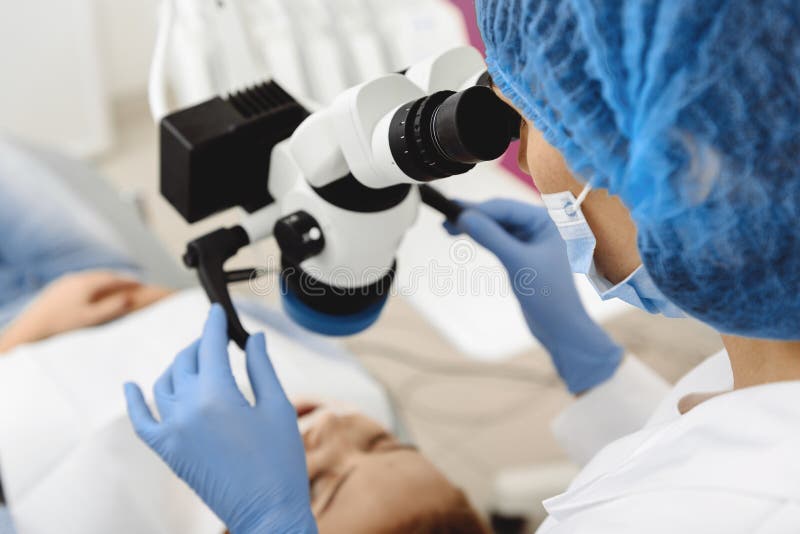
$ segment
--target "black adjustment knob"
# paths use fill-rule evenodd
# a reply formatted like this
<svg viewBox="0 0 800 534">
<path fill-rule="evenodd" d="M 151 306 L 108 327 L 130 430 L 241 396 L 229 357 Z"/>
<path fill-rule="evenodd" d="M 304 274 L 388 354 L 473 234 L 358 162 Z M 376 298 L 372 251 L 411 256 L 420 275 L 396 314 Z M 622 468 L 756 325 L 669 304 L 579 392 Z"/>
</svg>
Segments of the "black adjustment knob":
<svg viewBox="0 0 800 534">
<path fill-rule="evenodd" d="M 321 253 L 325 246 L 325 240 L 320 225 L 314 217 L 305 211 L 300 211 L 279 219 L 274 228 L 274 235 L 283 254 L 294 262 L 300 263 Z"/>
</svg>

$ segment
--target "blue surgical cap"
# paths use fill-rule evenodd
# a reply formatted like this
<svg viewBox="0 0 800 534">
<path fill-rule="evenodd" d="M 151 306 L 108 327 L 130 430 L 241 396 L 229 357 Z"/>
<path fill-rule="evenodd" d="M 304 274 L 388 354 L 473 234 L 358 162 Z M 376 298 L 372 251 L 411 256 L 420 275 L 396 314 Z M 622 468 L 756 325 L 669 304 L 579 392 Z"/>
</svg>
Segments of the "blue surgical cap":
<svg viewBox="0 0 800 534">
<path fill-rule="evenodd" d="M 800 0 L 477 0 L 478 16 L 487 49 L 487 61 L 495 83 L 564 155 L 575 175 L 620 196 L 630 210 L 638 228 L 638 244 L 645 267 L 663 293 L 684 310 L 721 331 L 751 337 L 800 340 L 800 44 Z"/>
</svg>

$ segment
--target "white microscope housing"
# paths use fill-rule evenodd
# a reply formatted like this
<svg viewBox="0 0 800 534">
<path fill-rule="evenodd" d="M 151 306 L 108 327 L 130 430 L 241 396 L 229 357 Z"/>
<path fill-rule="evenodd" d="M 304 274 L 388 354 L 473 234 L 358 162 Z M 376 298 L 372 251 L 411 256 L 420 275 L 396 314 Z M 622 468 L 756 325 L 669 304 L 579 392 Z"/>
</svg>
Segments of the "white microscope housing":
<svg viewBox="0 0 800 534">
<path fill-rule="evenodd" d="M 401 73 L 382 76 L 342 92 L 330 105 L 298 118 L 296 102 L 274 83 L 259 86 L 204 105 L 195 115 L 216 116 L 218 120 L 230 120 L 234 127 L 216 129 L 224 134 L 215 156 L 189 158 L 200 174 L 205 170 L 201 161 L 238 160 L 241 171 L 231 179 L 230 189 L 238 192 L 227 201 L 206 198 L 218 191 L 210 185 L 211 177 L 179 176 L 162 188 L 166 195 L 188 220 L 198 219 L 228 204 L 244 206 L 250 213 L 241 220 L 240 245 L 275 236 L 282 251 L 282 288 L 286 312 L 302 325 L 323 334 L 344 335 L 363 330 L 377 318 L 389 292 L 396 267 L 395 256 L 403 237 L 416 219 L 421 202 L 420 185 L 469 171 L 478 162 L 496 159 L 503 154 L 518 131 L 519 117 L 490 90 L 482 55 L 471 47 L 459 47 L 433 57 Z M 178 138 L 178 146 L 211 146 L 205 128 L 198 128 L 196 117 L 166 117 L 162 123 L 162 183 L 170 181 L 169 172 L 185 164 L 184 158 L 164 157 L 165 136 Z M 269 154 L 250 157 L 250 142 L 270 147 Z M 256 190 L 254 167 L 267 174 L 262 190 Z M 268 120 L 258 121 L 267 111 L 276 113 L 272 128 Z M 206 189 L 194 196 L 185 192 Z M 234 106 L 236 113 L 224 108 Z"/>
</svg>

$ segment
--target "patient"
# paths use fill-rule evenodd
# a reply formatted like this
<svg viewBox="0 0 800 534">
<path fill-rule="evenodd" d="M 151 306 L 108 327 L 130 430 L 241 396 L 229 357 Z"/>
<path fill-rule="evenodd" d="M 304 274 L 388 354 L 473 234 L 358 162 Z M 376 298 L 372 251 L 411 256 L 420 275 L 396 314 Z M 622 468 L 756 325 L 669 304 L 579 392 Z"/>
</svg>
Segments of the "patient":
<svg viewBox="0 0 800 534">
<path fill-rule="evenodd" d="M 18 393 L 8 393 L 9 381 L 25 382 L 19 390 L 46 388 L 32 380 L 21 360 L 42 362 L 56 354 L 75 363 L 73 371 L 90 376 L 90 386 L 102 390 L 109 385 L 91 383 L 113 379 L 116 367 L 147 368 L 160 369 L 183 333 L 194 335 L 205 312 L 198 309 L 197 319 L 188 310 L 197 309 L 203 298 L 197 291 L 190 295 L 143 281 L 139 266 L 101 225 L 102 221 L 54 182 L 58 178 L 18 148 L 0 143 L 0 204 L 0 223 L 5 230 L 0 243 L 0 354 L 5 354 L 0 397 L 3 403 L 16 402 Z M 414 448 L 399 442 L 379 423 L 353 410 L 346 414 L 318 403 L 296 402 L 304 437 L 314 511 L 321 533 L 487 533 L 465 496 Z M 174 519 L 173 515 L 202 513 L 202 504 L 183 486 L 186 495 L 171 498 L 165 484 L 183 485 L 135 440 L 121 406 L 119 418 L 89 428 L 88 437 L 76 437 L 65 456 L 72 460 L 88 449 L 85 460 L 74 462 L 56 474 L 73 485 L 63 507 L 52 506 L 53 517 L 65 516 L 60 532 L 129 532 L 161 530 L 173 532 L 221 532 L 211 520 Z M 52 475 L 42 490 L 33 491 L 11 463 L 19 446 L 35 449 L 35 443 L 14 444 L 18 441 L 38 441 L 40 435 L 57 440 L 49 416 L 67 404 L 54 396 L 50 406 L 29 406 L 22 412 L 28 420 L 23 432 L 0 417 L 0 449 L 5 451 L 3 470 L 6 479 L 11 509 L 21 531 L 41 531 L 38 514 L 30 512 L 52 504 Z M 312 357 L 317 370 L 331 360 L 266 324 L 250 321 L 248 328 L 266 330 L 272 347 L 274 363 L 288 392 L 331 394 L 299 370 L 303 357 Z M 134 346 L 111 355 L 77 353 L 87 347 L 102 347 L 115 340 L 164 337 L 148 343 L 163 347 L 163 355 Z M 80 514 L 63 508 L 73 499 L 83 503 L 105 489 L 117 508 Z M 149 524 L 138 495 L 144 489 L 160 496 L 150 508 L 165 517 Z M 164 332 L 140 331 L 149 323 L 148 313 L 171 321 L 157 320 Z M 94 465 L 74 479 L 74 463 Z M 125 518 L 114 516 L 124 507 L 132 509 Z M 125 473 L 109 478 L 123 464 Z M 118 398 L 119 384 L 113 384 L 114 398 Z M 45 375 L 57 375 L 62 371 L 49 369 Z M 80 413 L 83 406 L 75 402 L 74 412 Z M 44 377 L 41 384 L 50 385 L 51 376 Z M 40 419 L 42 428 L 30 431 Z M 67 391 L 63 398 L 76 401 Z M 85 419 L 103 419 L 93 414 Z M 15 494 L 24 495 L 15 503 Z M 45 190 L 57 196 L 42 195 Z"/>
<path fill-rule="evenodd" d="M 321 533 L 479 533 L 486 532 L 477 513 L 473 510 L 463 493 L 452 485 L 432 464 L 413 447 L 400 442 L 376 422 L 358 413 L 343 413 L 308 402 L 296 402 L 302 427 L 311 487 L 312 506 Z M 0 337 L 0 352 L 9 350 L 18 344 L 35 342 L 60 334 L 110 321 L 153 304 L 171 294 L 167 289 L 143 284 L 129 278 L 102 271 L 88 271 L 80 273 L 66 274 L 44 289 Z"/>
<path fill-rule="evenodd" d="M 313 508 L 321 532 L 378 533 L 485 533 L 481 521 L 461 491 L 456 488 L 425 458 L 415 448 L 400 442 L 376 422 L 358 413 L 343 414 L 309 402 L 297 402 L 296 406 L 303 428 Z M 11 325 L 0 339 L 0 353 L 22 343 L 32 343 L 52 336 L 114 320 L 158 301 L 172 293 L 167 289 L 146 285 L 125 277 L 102 271 L 88 271 L 65 275 L 48 286 Z"/>
<path fill-rule="evenodd" d="M 376 423 L 360 414 L 341 415 L 309 403 L 295 403 L 302 421 L 309 417 L 315 418 L 303 435 L 310 481 L 312 509 L 321 533 L 394 533 L 425 534 L 441 533 L 480 534 L 488 532 L 462 492 L 456 488 L 426 459 L 414 448 L 400 442 Z"/>
</svg>

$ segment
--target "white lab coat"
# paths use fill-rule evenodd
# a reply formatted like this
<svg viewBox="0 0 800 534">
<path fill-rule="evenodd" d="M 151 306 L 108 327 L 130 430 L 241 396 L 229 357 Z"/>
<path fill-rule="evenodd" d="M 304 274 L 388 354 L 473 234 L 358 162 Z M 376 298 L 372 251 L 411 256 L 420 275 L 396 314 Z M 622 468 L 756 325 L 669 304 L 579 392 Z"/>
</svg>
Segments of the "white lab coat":
<svg viewBox="0 0 800 534">
<path fill-rule="evenodd" d="M 634 534 L 648 533 L 757 534 L 800 533 L 800 382 L 785 382 L 740 390 L 708 400 L 681 417 L 677 410 L 677 401 L 687 393 L 731 389 L 732 377 L 726 353 L 720 353 L 699 366 L 669 391 L 643 428 L 606 445 L 590 460 L 565 493 L 544 502 L 549 515 L 538 534 Z M 645 411 L 653 408 L 653 399 L 666 391 L 658 390 L 658 378 L 631 356 L 612 380 L 581 398 L 554 422 L 554 432 L 578 462 L 594 451 L 584 444 L 599 445 L 609 437 L 608 429 L 617 432 L 626 425 L 635 425 Z M 655 387 L 657 391 L 640 397 L 643 383 Z"/>
</svg>

